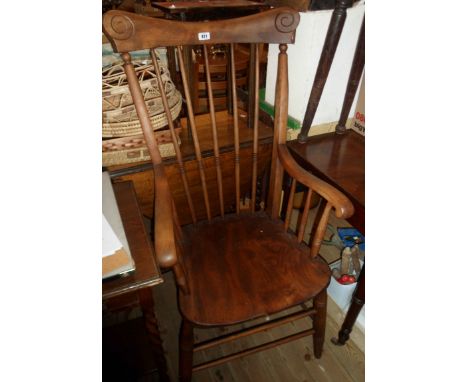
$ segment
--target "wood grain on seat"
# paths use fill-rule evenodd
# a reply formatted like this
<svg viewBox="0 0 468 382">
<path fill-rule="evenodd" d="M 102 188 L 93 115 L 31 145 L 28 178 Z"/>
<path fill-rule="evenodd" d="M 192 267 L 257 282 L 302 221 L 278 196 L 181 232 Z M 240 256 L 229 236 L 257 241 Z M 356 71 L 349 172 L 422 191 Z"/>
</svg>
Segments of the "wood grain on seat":
<svg viewBox="0 0 468 382">
<path fill-rule="evenodd" d="M 264 211 L 253 214 L 227 216 L 198 224 L 184 227 L 188 245 L 184 258 L 191 294 L 185 295 L 181 293 L 179 297 L 181 311 L 185 318 L 196 324 L 203 325 L 228 325 L 273 313 L 306 301 L 326 287 L 329 283 L 330 271 L 327 265 L 318 257 L 312 258 L 308 247 L 297 242 L 297 237 L 284 231 L 283 222 L 279 220 L 272 220 Z"/>
</svg>

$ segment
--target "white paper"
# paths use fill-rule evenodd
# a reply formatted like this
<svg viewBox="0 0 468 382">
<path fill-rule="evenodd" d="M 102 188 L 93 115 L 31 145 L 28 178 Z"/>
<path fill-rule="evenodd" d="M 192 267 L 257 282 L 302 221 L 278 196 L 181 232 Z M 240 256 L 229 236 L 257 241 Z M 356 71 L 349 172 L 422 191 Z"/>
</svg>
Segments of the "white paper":
<svg viewBox="0 0 468 382">
<path fill-rule="evenodd" d="M 102 213 L 102 257 L 110 256 L 123 247 L 123 246 L 105 217 Z"/>
</svg>

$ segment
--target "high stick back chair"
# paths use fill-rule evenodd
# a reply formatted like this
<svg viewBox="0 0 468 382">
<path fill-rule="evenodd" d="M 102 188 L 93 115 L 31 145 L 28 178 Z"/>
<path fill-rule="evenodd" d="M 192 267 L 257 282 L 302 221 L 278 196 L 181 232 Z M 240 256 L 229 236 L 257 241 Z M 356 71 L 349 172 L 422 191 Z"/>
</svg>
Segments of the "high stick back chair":
<svg viewBox="0 0 468 382">
<path fill-rule="evenodd" d="M 308 335 L 313 335 L 314 354 L 318 359 L 322 353 L 325 329 L 327 295 L 326 290 L 330 280 L 330 269 L 318 254 L 331 211 L 343 219 L 353 214 L 353 207 L 348 198 L 335 188 L 307 172 L 294 161 L 285 144 L 288 113 L 288 86 L 287 45 L 294 42 L 296 28 L 299 22 L 299 13 L 289 8 L 276 8 L 257 14 L 236 19 L 202 22 L 183 22 L 151 18 L 119 11 L 110 11 L 103 17 L 103 29 L 115 51 L 121 53 L 129 86 L 153 164 L 155 197 L 154 212 L 155 253 L 160 267 L 173 269 L 178 289 L 179 310 L 182 316 L 179 350 L 179 376 L 181 381 L 191 381 L 191 373 Z M 158 81 L 161 86 L 159 61 L 155 50 L 158 46 L 175 49 L 181 74 L 199 178 L 196 182 L 188 178 L 185 159 L 176 143 L 175 154 L 192 223 L 181 226 L 169 183 L 129 52 L 144 49 L 150 50 Z M 253 111 L 254 123 L 250 130 L 252 138 L 247 148 L 239 143 L 240 130 L 249 129 L 238 108 L 236 85 L 231 87 L 232 107 L 233 163 L 228 174 L 218 141 L 218 120 L 213 101 L 207 44 L 229 44 L 230 76 L 234 85 L 236 73 L 234 47 L 238 43 L 252 43 L 255 57 L 255 107 Z M 263 43 L 279 44 L 278 67 L 276 86 L 274 127 L 266 208 L 254 202 L 258 185 L 259 75 L 258 45 Z M 182 48 L 186 45 L 203 45 L 209 107 L 209 117 L 213 146 L 208 158 L 206 152 L 202 152 L 187 79 Z M 312 328 L 259 346 L 193 366 L 193 353 L 302 318 L 307 316 L 312 317 Z M 294 231 L 290 227 L 294 190 L 297 184 L 307 186 L 306 211 L 314 193 L 321 197 L 321 208 L 312 229 L 310 246 L 303 242 L 307 218 L 305 213 Z M 267 322 L 225 336 L 194 344 L 193 327 L 227 326 L 246 322 L 264 317 Z M 251 201 L 248 212 L 242 208 L 241 172 L 249 172 Z M 293 179 L 291 196 L 285 201 L 282 197 L 283 176 L 286 171 Z M 305 309 L 270 321 L 270 315 L 301 304 Z M 279 219 L 282 203 L 288 203 L 285 220 Z M 175 143 L 176 137 L 172 120 L 168 118 L 169 128 Z M 170 113 L 164 91 L 160 91 L 166 112 Z M 213 170 L 208 174 L 206 163 L 214 158 Z M 235 195 L 233 208 L 227 196 Z M 201 204 L 204 212 L 201 216 L 198 211 Z M 304 304 L 313 300 L 312 308 Z M 233 183 L 224 181 L 234 178 Z M 247 159 L 240 157 L 247 153 Z"/>
</svg>

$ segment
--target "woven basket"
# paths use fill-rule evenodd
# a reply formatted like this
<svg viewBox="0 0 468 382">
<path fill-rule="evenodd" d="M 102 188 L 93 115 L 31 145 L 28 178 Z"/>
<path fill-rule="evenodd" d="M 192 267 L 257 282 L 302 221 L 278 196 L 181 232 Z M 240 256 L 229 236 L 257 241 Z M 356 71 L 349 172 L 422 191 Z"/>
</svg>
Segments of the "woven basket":
<svg viewBox="0 0 468 382">
<path fill-rule="evenodd" d="M 137 116 L 135 108 L 128 86 L 122 62 L 118 62 L 102 69 L 102 107 L 103 113 L 102 134 L 103 138 L 114 137 L 130 136 L 141 133 L 141 126 Z M 135 60 L 134 63 L 136 75 L 139 81 L 154 130 L 157 130 L 167 126 L 168 122 L 165 114 L 155 72 L 151 61 L 147 60 Z M 169 71 L 166 65 L 158 59 L 164 90 L 166 95 L 173 120 L 179 115 L 182 104 L 182 98 L 180 93 L 171 80 Z"/>
<path fill-rule="evenodd" d="M 137 136 L 127 137 L 104 140 L 102 143 L 102 166 L 109 166 L 118 165 L 150 160 L 149 153 L 143 135 L 139 135 Z M 165 130 L 154 132 L 160 153 L 162 157 L 168 157 L 175 156 L 174 144 L 169 130 Z M 182 128 L 176 128 L 175 130 L 177 137 L 177 144 L 180 145 L 180 140 L 179 135 Z"/>
</svg>

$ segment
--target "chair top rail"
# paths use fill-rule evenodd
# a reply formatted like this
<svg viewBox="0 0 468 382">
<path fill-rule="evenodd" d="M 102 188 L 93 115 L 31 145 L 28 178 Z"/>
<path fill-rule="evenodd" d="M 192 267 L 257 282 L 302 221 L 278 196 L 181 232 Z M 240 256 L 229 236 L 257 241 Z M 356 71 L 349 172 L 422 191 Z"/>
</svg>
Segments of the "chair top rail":
<svg viewBox="0 0 468 382">
<path fill-rule="evenodd" d="M 123 11 L 112 10 L 105 14 L 103 20 L 103 32 L 109 40 L 115 52 L 127 52 L 164 46 L 195 45 L 225 43 L 294 43 L 296 26 L 298 26 L 300 17 L 298 12 L 288 7 L 281 7 L 272 9 L 256 14 L 232 19 L 201 22 L 187 22 L 153 18 Z"/>
</svg>

